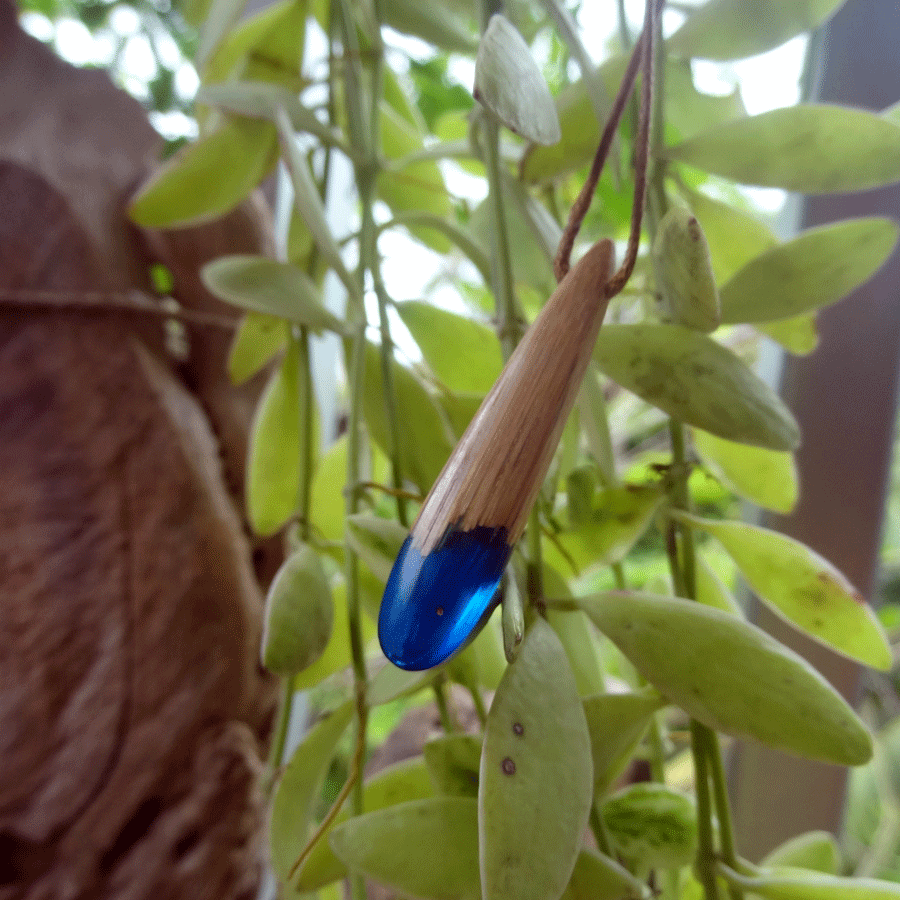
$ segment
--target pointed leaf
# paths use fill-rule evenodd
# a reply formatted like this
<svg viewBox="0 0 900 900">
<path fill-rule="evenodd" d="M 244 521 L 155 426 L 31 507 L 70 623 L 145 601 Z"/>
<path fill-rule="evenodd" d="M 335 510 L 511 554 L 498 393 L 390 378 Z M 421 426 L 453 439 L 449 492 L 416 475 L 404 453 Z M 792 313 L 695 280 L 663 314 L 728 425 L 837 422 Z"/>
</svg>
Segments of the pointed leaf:
<svg viewBox="0 0 900 900">
<path fill-rule="evenodd" d="M 803 869 L 786 867 L 770 870 L 761 870 L 756 877 L 740 877 L 723 867 L 722 871 L 730 882 L 765 900 L 897 900 L 900 896 L 900 883 L 883 881 L 869 878 L 859 878 L 841 877 L 813 872 Z"/>
<path fill-rule="evenodd" d="M 666 157 L 745 184 L 779 188 L 813 194 L 863 190 L 900 181 L 900 128 L 875 114 L 856 109 L 825 105 L 800 104 L 723 124 L 699 134 L 664 152 Z"/>
<path fill-rule="evenodd" d="M 300 364 L 299 343 L 292 339 L 280 367 L 273 373 L 257 407 L 252 426 L 247 471 L 246 500 L 248 517 L 255 533 L 269 536 L 280 529 L 296 510 L 301 475 L 297 448 L 301 446 L 303 430 L 301 411 L 302 383 L 309 375 Z"/>
<path fill-rule="evenodd" d="M 736 356 L 707 336 L 677 325 L 659 324 L 607 325 L 600 332 L 593 355 L 601 369 L 621 385 L 674 417 L 730 440 L 778 450 L 791 450 L 799 443 L 799 427 L 777 395 Z"/>
<path fill-rule="evenodd" d="M 711 0 L 692 12 L 682 26 L 666 43 L 667 52 L 675 56 L 722 60 L 740 59 L 766 52 L 807 31 L 814 29 L 829 19 L 846 0 L 755 0 L 751 16 L 744 0 Z"/>
<path fill-rule="evenodd" d="M 841 867 L 840 852 L 836 839 L 831 833 L 823 831 L 811 831 L 788 840 L 772 851 L 763 860 L 762 865 L 767 868 L 790 866 L 833 875 L 837 875 Z"/>
<path fill-rule="evenodd" d="M 604 694 L 585 698 L 583 703 L 591 740 L 594 776 L 594 795 L 600 798 L 623 771 L 646 731 L 654 713 L 665 705 L 665 701 L 654 691 L 649 689 L 640 693 L 614 694 Z"/>
<path fill-rule="evenodd" d="M 423 3 L 418 0 L 391 0 L 383 9 L 384 23 L 402 33 L 414 35 L 441 49 L 470 55 L 475 49 L 476 39 L 464 21 L 446 4 Z"/>
<path fill-rule="evenodd" d="M 303 545 L 282 564 L 269 589 L 266 601 L 261 657 L 263 665 L 271 672 L 284 676 L 291 676 L 309 667 L 322 655 L 330 639 L 334 618 L 334 608 L 329 585 L 318 556 L 310 546 Z"/>
<path fill-rule="evenodd" d="M 433 795 L 427 768 L 421 757 L 415 757 L 392 766 L 376 774 L 366 781 L 363 791 L 363 808 L 370 812 L 393 806 L 399 803 L 428 798 Z M 330 845 L 329 838 L 331 831 L 349 818 L 350 814 L 345 807 L 338 816 L 335 822 L 322 836 L 299 871 L 292 884 L 299 892 L 315 891 L 327 884 L 347 876 L 347 869 L 334 853 Z"/>
<path fill-rule="evenodd" d="M 871 217 L 828 224 L 805 232 L 793 240 L 765 252 L 744 266 L 721 290 L 722 322 L 764 322 L 796 316 L 836 302 L 872 277 L 892 253 L 898 237 L 898 225 L 890 219 Z"/>
<path fill-rule="evenodd" d="M 561 896 L 572 874 L 591 806 L 592 772 L 590 744 L 585 716 L 563 648 L 548 624 L 538 618 L 526 636 L 516 660 L 508 667 L 494 697 L 486 727 L 481 764 L 478 806 L 482 895 L 485 900 L 554 900 Z"/>
<path fill-rule="evenodd" d="M 412 695 L 433 681 L 435 677 L 434 670 L 411 671 L 399 669 L 395 666 L 386 664 L 372 677 L 366 692 L 367 703 L 371 708 L 385 704 L 406 696 Z"/>
<path fill-rule="evenodd" d="M 393 890 L 425 900 L 479 900 L 477 801 L 471 798 L 451 797 L 436 797 L 402 803 L 352 818 L 333 829 L 330 840 L 335 853 L 351 870 L 360 872 Z"/>
<path fill-rule="evenodd" d="M 743 616 L 743 611 L 734 596 L 725 584 L 713 570 L 704 555 L 697 553 L 695 577 L 696 601 L 738 616 Z"/>
<path fill-rule="evenodd" d="M 599 653 L 596 631 L 586 616 L 581 616 L 561 613 L 555 610 L 547 610 L 547 619 L 563 646 L 575 679 L 579 696 L 586 696 L 602 692 L 604 688 L 602 663 Z M 548 578 L 545 582 L 545 589 L 549 589 L 550 583 Z M 560 593 L 554 590 L 554 594 Z"/>
<path fill-rule="evenodd" d="M 692 797 L 658 783 L 642 783 L 629 786 L 616 793 L 603 804 L 602 815 L 618 856 L 637 862 L 639 868 L 676 868 L 690 863 L 696 851 L 697 839 L 697 809 Z"/>
<path fill-rule="evenodd" d="M 472 735 L 462 734 L 449 734 L 437 739 L 429 741 L 424 745 L 423 752 L 430 777 L 436 791 L 442 794 L 457 796 L 477 797 L 478 793 L 480 759 L 482 750 L 481 739 Z"/>
<path fill-rule="evenodd" d="M 150 228 L 162 228 L 198 223 L 218 217 L 234 207 L 255 188 L 272 169 L 277 159 L 277 144 L 275 128 L 271 123 L 249 118 L 236 118 L 225 122 L 215 131 L 184 147 L 157 169 L 140 189 L 129 209 L 129 216 L 136 224 Z"/>
<path fill-rule="evenodd" d="M 451 434 L 436 402 L 416 376 L 407 368 L 392 360 L 393 384 L 395 393 L 401 464 L 404 477 L 414 482 L 423 494 L 427 493 L 443 467 L 452 449 Z M 364 415 L 373 440 L 386 455 L 390 454 L 392 444 L 384 394 L 379 348 L 368 342 L 365 349 L 365 388 L 363 398 Z"/>
<path fill-rule="evenodd" d="M 409 533 L 407 528 L 392 520 L 369 514 L 355 514 L 346 519 L 346 541 L 381 582 L 386 583 L 401 548 Z"/>
<path fill-rule="evenodd" d="M 221 257 L 203 267 L 201 274 L 204 285 L 220 299 L 255 312 L 277 316 L 318 331 L 324 329 L 342 333 L 344 329 L 343 323 L 323 307 L 317 286 L 303 271 L 288 263 L 280 263 L 261 256 L 249 255 L 231 255 Z"/>
<path fill-rule="evenodd" d="M 748 737 L 805 757 L 856 766 L 869 760 L 872 750 L 871 735 L 844 700 L 810 664 L 756 627 L 724 611 L 686 600 L 636 593 L 610 592 L 576 600 L 643 676 L 665 696 L 708 727 L 737 736 Z"/>
<path fill-rule="evenodd" d="M 693 429 L 693 443 L 705 466 L 726 487 L 737 495 L 762 507 L 784 513 L 790 512 L 796 503 L 799 491 L 796 466 L 793 453 L 750 446 L 729 441 L 699 429 Z"/>
<path fill-rule="evenodd" d="M 281 880 L 286 881 L 290 870 L 306 843 L 308 829 L 314 804 L 338 742 L 352 719 L 354 710 L 353 701 L 348 701 L 312 728 L 298 747 L 284 771 L 274 796 L 270 829 L 270 844 L 273 867 Z"/>
<path fill-rule="evenodd" d="M 812 353 L 818 345 L 818 330 L 816 320 L 816 313 L 765 323 L 757 323 L 755 326 L 758 331 L 774 340 L 791 353 L 797 355 L 807 355 Z"/>
<path fill-rule="evenodd" d="M 289 327 L 285 321 L 279 317 L 250 312 L 244 317 L 232 342 L 228 360 L 228 374 L 233 384 L 240 385 L 256 374 L 276 356 L 285 349 L 289 335 Z"/>
<path fill-rule="evenodd" d="M 439 380 L 453 392 L 483 394 L 488 392 L 502 369 L 503 361 L 499 342 L 493 329 L 476 321 L 419 301 L 407 301 L 396 305 L 397 311 L 421 350 L 426 361 Z"/>
<path fill-rule="evenodd" d="M 561 138 L 559 122 L 552 96 L 541 72 L 533 58 L 529 47 L 516 28 L 500 13 L 493 15 L 481 39 L 476 60 L 474 97 L 515 133 L 538 144 L 553 145 Z"/>
<path fill-rule="evenodd" d="M 784 619 L 838 652 L 872 667 L 887 671 L 892 665 L 892 654 L 883 629 L 874 611 L 840 571 L 817 553 L 799 541 L 777 532 L 740 522 L 707 520 L 685 515 L 684 521 L 711 534 L 721 542 L 754 592 Z"/>
<path fill-rule="evenodd" d="M 647 900 L 651 895 L 647 885 L 635 877 L 623 865 L 591 848 L 585 848 L 580 851 L 569 883 L 562 896 L 562 900 L 625 900 L 625 898 L 639 898 Z"/>
</svg>

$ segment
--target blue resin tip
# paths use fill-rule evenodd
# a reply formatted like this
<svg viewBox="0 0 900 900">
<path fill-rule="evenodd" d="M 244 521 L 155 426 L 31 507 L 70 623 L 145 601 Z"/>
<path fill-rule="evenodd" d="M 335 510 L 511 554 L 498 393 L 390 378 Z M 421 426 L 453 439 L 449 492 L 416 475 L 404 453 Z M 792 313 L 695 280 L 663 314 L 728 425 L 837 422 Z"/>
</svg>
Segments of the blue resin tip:
<svg viewBox="0 0 900 900">
<path fill-rule="evenodd" d="M 478 527 L 468 531 L 458 531 L 451 527 L 439 545 L 424 558 L 412 543 L 412 536 L 407 538 L 395 562 L 386 587 L 379 614 L 379 637 L 383 652 L 399 668 L 416 671 L 427 669 L 443 663 L 475 637 L 497 604 L 499 583 L 512 551 L 506 540 L 506 529 Z"/>
</svg>

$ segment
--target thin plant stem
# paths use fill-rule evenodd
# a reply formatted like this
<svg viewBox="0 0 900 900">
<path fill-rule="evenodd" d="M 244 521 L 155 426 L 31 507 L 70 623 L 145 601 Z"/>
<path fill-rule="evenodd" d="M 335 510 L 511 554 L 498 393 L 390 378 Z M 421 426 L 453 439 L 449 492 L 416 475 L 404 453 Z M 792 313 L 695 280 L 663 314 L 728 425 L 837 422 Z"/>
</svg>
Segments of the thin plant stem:
<svg viewBox="0 0 900 900">
<path fill-rule="evenodd" d="M 310 522 L 311 492 L 314 464 L 314 402 L 310 354 L 309 335 L 307 326 L 300 326 L 299 331 L 300 370 L 303 380 L 301 402 L 301 420 L 303 431 L 301 438 L 300 458 L 299 462 L 300 480 L 298 495 L 298 520 L 301 539 L 307 544 L 310 539 Z"/>
<path fill-rule="evenodd" d="M 442 678 L 438 678 L 433 683 L 432 688 L 442 727 L 445 732 L 449 734 L 457 731 L 456 725 L 450 710 L 445 688 L 445 682 Z"/>
<path fill-rule="evenodd" d="M 720 745 L 716 732 L 704 726 L 713 792 L 719 827 L 721 856 L 725 863 L 733 868 L 739 866 L 734 835 L 732 817 Z M 738 886 L 729 885 L 729 895 L 732 900 L 743 900 L 743 891 Z"/>
<path fill-rule="evenodd" d="M 608 856 L 612 857 L 612 846 L 606 826 L 596 802 L 591 804 L 589 819 L 589 825 L 599 848 L 601 852 Z"/>
<path fill-rule="evenodd" d="M 697 801 L 698 825 L 698 850 L 696 868 L 699 879 L 704 889 L 706 900 L 719 900 L 720 896 L 716 873 L 716 852 L 714 844 L 712 821 L 712 808 L 709 781 L 709 776 L 702 724 L 692 720 L 691 725 L 692 745 L 695 774 L 695 790 Z"/>
<path fill-rule="evenodd" d="M 269 750 L 265 775 L 263 783 L 263 792 L 267 797 L 274 786 L 278 770 L 282 764 L 283 760 L 295 689 L 295 677 L 291 676 L 282 680 L 277 715 L 272 740 Z"/>
</svg>

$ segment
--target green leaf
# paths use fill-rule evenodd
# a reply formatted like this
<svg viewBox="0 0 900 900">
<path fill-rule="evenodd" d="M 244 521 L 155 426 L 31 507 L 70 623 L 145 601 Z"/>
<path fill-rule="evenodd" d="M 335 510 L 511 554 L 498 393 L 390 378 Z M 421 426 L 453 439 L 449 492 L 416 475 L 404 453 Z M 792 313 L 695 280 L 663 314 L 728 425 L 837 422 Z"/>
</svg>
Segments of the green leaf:
<svg viewBox="0 0 900 900">
<path fill-rule="evenodd" d="M 732 593 L 727 586 L 719 577 L 709 564 L 705 556 L 697 554 L 695 577 L 696 601 L 738 616 L 743 616 L 743 611 Z"/>
<path fill-rule="evenodd" d="M 576 687 L 580 696 L 586 696 L 603 691 L 604 685 L 602 663 L 597 646 L 596 633 L 587 617 L 561 613 L 555 610 L 547 610 L 547 619 L 563 646 L 576 682 Z M 549 578 L 545 583 L 545 588 L 549 589 Z M 548 574 L 553 570 L 546 568 Z"/>
<path fill-rule="evenodd" d="M 428 771 L 422 757 L 414 757 L 383 770 L 366 781 L 363 791 L 363 808 L 370 812 L 391 807 L 399 803 L 428 798 L 433 795 Z M 346 867 L 333 852 L 328 839 L 333 829 L 350 818 L 350 813 L 344 808 L 331 827 L 327 829 L 307 858 L 291 885 L 301 892 L 312 892 L 347 875 Z"/>
<path fill-rule="evenodd" d="M 890 219 L 870 217 L 828 224 L 805 232 L 793 240 L 764 252 L 741 269 L 721 290 L 722 321 L 727 323 L 750 322 L 766 322 L 800 315 L 835 302 L 871 278 L 890 256 L 897 242 L 898 225 Z"/>
<path fill-rule="evenodd" d="M 397 312 L 421 350 L 426 361 L 441 383 L 455 393 L 487 394 L 504 365 L 499 342 L 493 329 L 476 321 L 419 301 L 409 301 L 396 304 Z"/>
<path fill-rule="evenodd" d="M 231 255 L 221 257 L 205 265 L 201 274 L 204 285 L 220 299 L 251 311 L 280 317 L 318 331 L 324 329 L 342 333 L 345 325 L 322 305 L 317 287 L 305 273 L 289 263 L 281 263 L 256 255 Z"/>
<path fill-rule="evenodd" d="M 697 811 L 693 798 L 657 782 L 629 785 L 611 797 L 603 804 L 602 815 L 617 855 L 636 862 L 641 870 L 648 868 L 677 868 L 690 863 L 696 851 L 697 839 Z"/>
<path fill-rule="evenodd" d="M 251 430 L 247 470 L 246 499 L 248 517 L 255 532 L 261 535 L 272 535 L 280 529 L 296 510 L 301 477 L 298 448 L 302 444 L 303 426 L 301 414 L 301 398 L 304 394 L 304 382 L 309 375 L 300 364 L 299 343 L 291 339 L 281 365 L 272 375 L 256 409 Z"/>
<path fill-rule="evenodd" d="M 578 855 L 591 804 L 592 774 L 590 743 L 584 711 L 562 646 L 548 624 L 537 618 L 526 636 L 516 661 L 509 665 L 496 691 L 487 721 L 481 763 L 478 806 L 483 900 L 541 900 L 560 896 L 568 883 Z"/>
<path fill-rule="evenodd" d="M 594 777 L 594 797 L 602 797 L 609 788 L 624 770 L 641 741 L 654 713 L 665 705 L 658 693 L 650 688 L 639 693 L 603 694 L 585 698 L 583 704 L 591 740 Z"/>
<path fill-rule="evenodd" d="M 816 321 L 816 314 L 812 313 L 772 322 L 764 323 L 757 323 L 755 326 L 758 331 L 774 340 L 790 352 L 796 355 L 807 355 L 813 352 L 818 344 L 818 331 Z"/>
<path fill-rule="evenodd" d="M 600 331 L 593 355 L 601 369 L 619 384 L 676 418 L 727 439 L 777 450 L 790 450 L 798 446 L 800 435 L 797 423 L 777 395 L 734 354 L 707 336 L 677 325 L 648 323 L 632 325 L 607 325 Z"/>
<path fill-rule="evenodd" d="M 343 491 L 346 483 L 347 465 L 347 435 L 342 435 L 325 453 L 320 459 L 314 475 L 311 492 L 310 516 L 317 535 L 326 541 L 343 543 L 344 538 L 344 520 L 346 504 Z"/>
<path fill-rule="evenodd" d="M 575 600 L 645 678 L 664 695 L 706 726 L 731 735 L 751 738 L 801 756 L 846 765 L 860 765 L 869 759 L 872 752 L 871 735 L 846 702 L 809 663 L 756 627 L 730 614 L 692 601 L 638 593 L 612 592 Z"/>
<path fill-rule="evenodd" d="M 687 192 L 686 199 L 702 226 L 708 242 L 713 272 L 718 284 L 725 284 L 735 273 L 756 256 L 777 245 L 777 239 L 766 226 L 747 211 L 697 192 Z"/>
<path fill-rule="evenodd" d="M 240 385 L 256 374 L 276 356 L 285 349 L 289 335 L 289 327 L 285 321 L 279 317 L 250 312 L 243 318 L 231 345 L 228 360 L 228 374 L 233 384 Z"/>
<path fill-rule="evenodd" d="M 424 746 L 423 753 L 430 777 L 436 791 L 442 794 L 457 796 L 477 797 L 478 793 L 480 760 L 482 751 L 482 743 L 480 737 L 464 734 L 450 734 L 427 742 Z"/>
<path fill-rule="evenodd" d="M 783 513 L 791 512 L 798 498 L 799 488 L 795 461 L 792 453 L 750 446 L 726 440 L 699 429 L 693 429 L 693 443 L 705 466 L 720 482 L 735 494 L 764 508 Z"/>
<path fill-rule="evenodd" d="M 282 564 L 269 589 L 266 602 L 262 643 L 262 663 L 269 671 L 282 676 L 291 676 L 307 668 L 320 658 L 330 639 L 334 618 L 334 608 L 330 588 L 319 558 L 313 549 L 305 545 L 294 553 Z"/>
<path fill-rule="evenodd" d="M 762 862 L 763 867 L 768 868 L 789 866 L 834 875 L 838 874 L 841 866 L 840 851 L 836 840 L 831 833 L 823 831 L 811 831 L 788 840 L 769 853 Z"/>
<path fill-rule="evenodd" d="M 666 43 L 666 51 L 673 56 L 700 58 L 714 60 L 736 60 L 763 53 L 780 45 L 801 33 L 812 30 L 827 21 L 846 0 L 756 0 L 750 15 L 745 0 L 711 0 L 691 13 L 683 25 Z"/>
<path fill-rule="evenodd" d="M 392 365 L 402 471 L 404 476 L 414 482 L 423 494 L 427 493 L 446 461 L 452 449 L 452 439 L 447 425 L 435 400 L 411 371 L 393 360 Z M 391 451 L 391 439 L 383 388 L 379 348 L 368 342 L 365 349 L 365 386 L 363 398 L 364 415 L 373 440 L 387 456 Z"/>
<path fill-rule="evenodd" d="M 386 583 L 401 548 L 409 533 L 407 528 L 392 520 L 369 514 L 362 513 L 349 516 L 346 521 L 346 542 L 382 583 Z"/>
<path fill-rule="evenodd" d="M 591 160 L 599 142 L 601 131 L 593 103 L 581 79 L 559 93 L 556 103 L 561 130 L 561 141 L 548 147 L 537 144 L 529 145 L 521 161 L 520 173 L 526 183 L 545 183 L 576 170 Z M 744 114 L 743 104 L 737 91 L 730 95 L 714 96 L 698 92 L 694 85 L 689 63 L 668 60 L 665 69 L 666 93 L 666 123 L 683 137 Z M 606 89 L 609 105 L 617 91 L 627 65 L 626 57 L 618 56 L 605 61 L 596 72 Z"/>
<path fill-rule="evenodd" d="M 728 881 L 766 900 L 897 900 L 900 896 L 900 883 L 864 878 L 841 877 L 813 872 L 802 869 L 786 867 L 767 871 L 762 869 L 755 877 L 742 877 L 722 866 L 722 871 Z"/>
<path fill-rule="evenodd" d="M 402 803 L 352 818 L 333 829 L 330 840 L 335 853 L 351 870 L 360 872 L 395 891 L 427 900 L 479 900 L 477 801 L 471 798 L 453 797 L 436 797 Z"/>
<path fill-rule="evenodd" d="M 352 719 L 354 712 L 354 701 L 347 701 L 308 732 L 286 767 L 274 795 L 270 828 L 270 845 L 273 867 L 281 880 L 286 881 L 290 870 L 307 842 L 307 834 L 314 804 L 339 740 Z"/>
<path fill-rule="evenodd" d="M 864 190 L 900 181 L 900 128 L 875 114 L 856 109 L 828 105 L 800 104 L 729 122 L 696 135 L 663 152 L 666 157 L 745 184 L 779 188 L 813 194 Z"/>
<path fill-rule="evenodd" d="M 414 35 L 441 49 L 470 55 L 475 49 L 476 40 L 466 23 L 451 9 L 444 4 L 423 3 L 418 0 L 392 0 L 383 7 L 384 24 L 402 33 Z"/>
<path fill-rule="evenodd" d="M 886 671 L 892 666 L 892 654 L 883 629 L 874 611 L 840 571 L 824 558 L 801 542 L 780 533 L 742 522 L 709 520 L 687 515 L 678 515 L 681 520 L 712 535 L 721 542 L 754 592 L 778 614 L 817 640 L 842 654 L 872 667 Z"/>
<path fill-rule="evenodd" d="M 499 12 L 492 16 L 480 41 L 475 66 L 474 98 L 487 108 L 508 128 L 526 139 L 542 145 L 552 145 L 561 138 L 559 121 L 553 99 L 542 73 L 533 58 L 529 47 L 516 28 Z"/>
<path fill-rule="evenodd" d="M 218 217 L 233 208 L 251 192 L 273 168 L 277 158 L 276 131 L 271 123 L 251 118 L 236 118 L 224 122 L 217 130 L 184 147 L 157 169 L 140 189 L 129 208 L 129 217 L 138 225 L 149 228 L 164 228 L 198 223 Z"/>
<path fill-rule="evenodd" d="M 652 896 L 648 887 L 617 862 L 593 849 L 585 848 L 580 851 L 569 883 L 560 900 L 624 900 L 624 898 L 641 898 L 647 900 Z"/>
</svg>

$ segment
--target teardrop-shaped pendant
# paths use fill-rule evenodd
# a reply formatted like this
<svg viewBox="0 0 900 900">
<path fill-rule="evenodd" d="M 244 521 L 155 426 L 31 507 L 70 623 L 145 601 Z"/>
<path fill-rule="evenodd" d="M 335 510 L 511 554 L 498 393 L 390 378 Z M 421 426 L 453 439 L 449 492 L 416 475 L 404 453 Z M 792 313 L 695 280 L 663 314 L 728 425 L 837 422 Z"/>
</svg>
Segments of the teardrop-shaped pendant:
<svg viewBox="0 0 900 900">
<path fill-rule="evenodd" d="M 562 281 L 509 360 L 435 482 L 394 565 L 386 587 L 379 615 L 379 638 L 385 655 L 400 668 L 419 671 L 441 664 L 473 639 L 497 604 L 499 581 L 540 489 L 587 366 L 607 306 L 605 287 L 613 265 L 613 243 L 604 239 L 593 246 Z"/>
</svg>

